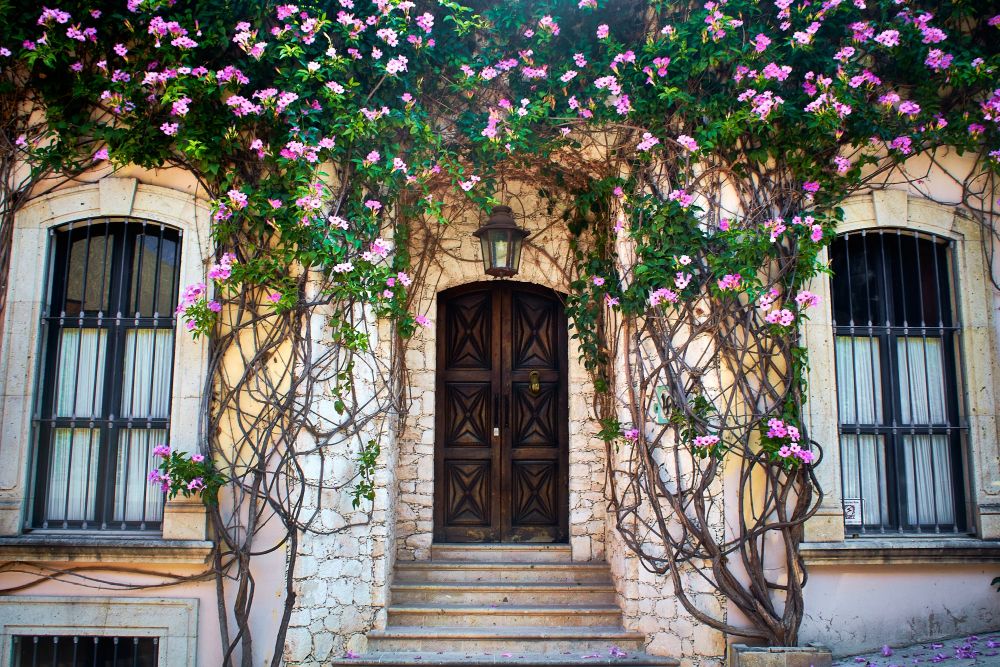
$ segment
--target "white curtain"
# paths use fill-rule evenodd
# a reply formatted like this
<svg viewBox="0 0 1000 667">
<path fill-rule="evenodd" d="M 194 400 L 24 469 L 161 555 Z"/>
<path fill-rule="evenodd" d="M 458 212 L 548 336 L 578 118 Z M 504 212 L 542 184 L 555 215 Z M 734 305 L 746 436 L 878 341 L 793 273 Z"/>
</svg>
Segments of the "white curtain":
<svg viewBox="0 0 1000 667">
<path fill-rule="evenodd" d="M 904 435 L 902 439 L 904 455 L 907 523 L 912 525 L 947 524 L 954 522 L 954 503 L 951 472 L 951 455 L 948 435 L 926 435 Z M 905 337 L 897 340 L 901 417 L 903 423 L 909 425 L 938 425 L 947 423 L 946 397 L 943 358 L 944 350 L 942 338 Z"/>
<path fill-rule="evenodd" d="M 148 417 L 162 419 L 169 418 L 172 365 L 173 331 L 162 329 L 134 329 L 126 331 L 122 385 L 122 396 L 121 413 L 123 417 L 142 418 Z"/>
<path fill-rule="evenodd" d="M 837 336 L 835 342 L 839 416 L 841 424 L 877 424 L 881 423 L 883 413 L 882 409 L 881 364 L 879 338 Z"/>
<path fill-rule="evenodd" d="M 60 331 L 55 408 L 55 417 L 88 417 L 100 415 L 102 408 L 106 351 L 107 331 L 103 329 L 89 328 L 80 329 L 64 329 Z"/>
<path fill-rule="evenodd" d="M 46 516 L 48 522 L 77 521 L 93 521 L 95 517 L 97 474 L 100 434 L 97 429 L 81 428 L 75 429 L 59 428 L 53 430 L 47 487 Z"/>
<path fill-rule="evenodd" d="M 942 424 L 947 422 L 943 367 L 943 349 L 942 340 L 938 338 L 901 337 L 897 339 L 897 346 L 901 411 L 902 424 Z"/>
<path fill-rule="evenodd" d="M 912 525 L 929 524 L 950 524 L 954 522 L 954 503 L 951 472 L 951 458 L 949 438 L 945 435 L 912 435 L 903 437 L 905 470 L 907 523 Z"/>
<path fill-rule="evenodd" d="M 888 498 L 886 490 L 884 444 L 884 436 L 865 434 L 842 434 L 840 440 L 843 493 L 844 499 L 861 499 L 863 521 L 865 525 L 882 525 L 888 518 Z"/>
<path fill-rule="evenodd" d="M 151 522 L 160 521 L 162 515 L 163 495 L 158 487 L 154 487 L 147 482 L 147 475 L 155 466 L 157 461 L 152 455 L 152 451 L 155 446 L 167 443 L 167 432 L 163 429 L 127 429 L 120 432 L 119 436 L 114 509 L 114 521 L 144 521 Z"/>
</svg>

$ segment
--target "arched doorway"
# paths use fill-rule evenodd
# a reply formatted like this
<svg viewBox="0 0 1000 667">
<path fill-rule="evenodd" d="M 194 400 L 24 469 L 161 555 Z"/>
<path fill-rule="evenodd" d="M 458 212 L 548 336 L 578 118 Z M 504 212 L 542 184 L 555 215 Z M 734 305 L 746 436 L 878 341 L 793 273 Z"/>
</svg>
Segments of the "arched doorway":
<svg viewBox="0 0 1000 667">
<path fill-rule="evenodd" d="M 442 291 L 438 299 L 435 451 L 434 540 L 440 542 L 566 542 L 568 535 L 568 442 L 567 321 L 562 303 L 555 291 L 539 286 L 509 281 L 487 281 Z"/>
</svg>

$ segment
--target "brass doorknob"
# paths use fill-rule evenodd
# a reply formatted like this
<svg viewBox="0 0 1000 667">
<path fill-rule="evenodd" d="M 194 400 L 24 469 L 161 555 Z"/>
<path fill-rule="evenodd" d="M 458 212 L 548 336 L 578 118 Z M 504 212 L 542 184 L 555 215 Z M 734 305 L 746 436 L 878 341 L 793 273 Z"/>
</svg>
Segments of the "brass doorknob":
<svg viewBox="0 0 1000 667">
<path fill-rule="evenodd" d="M 538 371 L 532 371 L 529 375 L 529 389 L 531 393 L 536 395 L 539 393 L 541 388 L 540 383 L 540 377 Z"/>
</svg>

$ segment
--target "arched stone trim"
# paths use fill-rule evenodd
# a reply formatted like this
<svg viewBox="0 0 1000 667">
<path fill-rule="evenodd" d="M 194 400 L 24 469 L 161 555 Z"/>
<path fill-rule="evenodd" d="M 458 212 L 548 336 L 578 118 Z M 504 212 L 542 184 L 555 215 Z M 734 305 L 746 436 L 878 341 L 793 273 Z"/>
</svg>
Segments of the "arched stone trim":
<svg viewBox="0 0 1000 667">
<path fill-rule="evenodd" d="M 204 280 L 206 263 L 211 255 L 210 210 L 206 203 L 177 190 L 141 183 L 131 178 L 106 178 L 96 183 L 61 189 L 30 201 L 16 214 L 13 231 L 9 288 L 0 359 L 2 430 L 0 453 L 5 463 L 0 469 L 0 535 L 19 535 L 23 529 L 25 504 L 31 485 L 32 414 L 38 370 L 39 322 L 46 280 L 46 262 L 50 229 L 68 223 L 106 216 L 121 216 L 161 223 L 178 229 L 182 233 L 180 287 Z M 171 415 L 171 446 L 193 452 L 197 442 L 203 388 L 207 369 L 207 343 L 179 333 L 176 337 Z M 169 502 L 163 518 L 163 538 L 194 540 L 205 539 L 204 507 L 197 502 Z"/>
<path fill-rule="evenodd" d="M 997 428 L 996 339 L 989 269 L 982 248 L 983 239 L 981 227 L 957 206 L 944 205 L 897 190 L 881 190 L 849 198 L 843 205 L 844 219 L 837 231 L 843 233 L 865 229 L 901 228 L 931 233 L 951 240 L 956 279 L 953 289 L 961 320 L 961 385 L 964 390 L 966 417 L 969 429 L 967 503 L 971 511 L 970 521 L 980 539 L 1000 539 L 1000 451 Z M 825 495 L 820 511 L 805 525 L 806 542 L 843 542 L 845 537 L 843 521 L 834 349 L 829 276 L 824 274 L 813 279 L 810 289 L 821 297 L 822 305 L 803 326 L 803 338 L 809 353 L 808 389 L 810 399 L 806 406 L 806 419 L 812 438 L 824 445 L 824 459 L 816 471 Z M 825 249 L 820 261 L 828 260 Z"/>
</svg>

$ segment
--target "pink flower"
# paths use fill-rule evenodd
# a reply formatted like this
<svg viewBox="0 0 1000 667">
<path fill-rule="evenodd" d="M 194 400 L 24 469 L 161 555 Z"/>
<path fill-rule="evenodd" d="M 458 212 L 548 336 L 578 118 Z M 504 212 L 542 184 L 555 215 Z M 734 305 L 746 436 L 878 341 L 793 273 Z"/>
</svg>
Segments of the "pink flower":
<svg viewBox="0 0 1000 667">
<path fill-rule="evenodd" d="M 819 191 L 820 187 L 821 187 L 819 182 L 805 182 L 802 187 L 804 191 L 808 192 L 813 194 Z"/>
<path fill-rule="evenodd" d="M 796 303 L 798 304 L 800 308 L 805 309 L 819 305 L 820 301 L 820 297 L 817 295 L 806 290 L 801 290 L 795 298 Z"/>
<path fill-rule="evenodd" d="M 661 288 L 651 292 L 649 299 L 650 306 L 655 307 L 659 305 L 663 302 L 676 303 L 680 296 L 673 290 L 666 288 Z"/>
<path fill-rule="evenodd" d="M 426 328 L 430 328 L 431 324 L 430 320 L 424 315 L 418 315 L 414 318 L 416 323 L 420 326 Z"/>
<path fill-rule="evenodd" d="M 783 326 L 790 326 L 794 321 L 794 314 L 790 311 L 786 309 L 781 309 L 772 311 L 765 316 L 765 321 L 771 324 Z"/>
<path fill-rule="evenodd" d="M 648 132 L 642 134 L 642 139 L 636 147 L 640 151 L 647 151 L 659 143 L 659 139 Z"/>
<path fill-rule="evenodd" d="M 161 444 L 154 447 L 153 452 L 152 452 L 154 456 L 162 458 L 166 458 L 170 454 L 171 450 L 168 445 Z"/>
<path fill-rule="evenodd" d="M 874 38 L 876 42 L 888 48 L 889 48 L 899 45 L 899 32 L 895 30 L 887 30 L 880 33 Z"/>
<path fill-rule="evenodd" d="M 902 154 L 907 155 L 912 152 L 912 141 L 910 137 L 906 136 L 900 136 L 892 140 L 889 145 L 890 148 L 900 151 Z"/>
<path fill-rule="evenodd" d="M 196 477 L 190 481 L 187 485 L 187 489 L 191 491 L 202 489 L 205 485 L 202 477 Z"/>
<path fill-rule="evenodd" d="M 277 292 L 271 292 L 267 297 L 271 302 L 276 303 L 280 301 L 282 297 L 281 293 Z"/>
<path fill-rule="evenodd" d="M 603 277 L 595 276 L 594 276 L 592 280 L 594 285 L 597 286 L 602 286 L 605 284 L 605 280 Z"/>
<path fill-rule="evenodd" d="M 741 286 L 741 274 L 727 274 L 722 279 L 717 280 L 718 288 L 723 291 L 732 290 L 738 290 Z"/>
<path fill-rule="evenodd" d="M 689 136 L 683 134 L 678 136 L 676 140 L 678 144 L 687 150 L 693 152 L 697 151 L 699 147 L 695 139 Z"/>
<path fill-rule="evenodd" d="M 597 27 L 596 35 L 598 39 L 604 39 L 608 37 L 609 33 L 609 26 L 606 24 L 602 24 Z"/>
<path fill-rule="evenodd" d="M 823 232 L 822 227 L 818 224 L 812 226 L 811 231 L 811 240 L 814 242 L 820 242 L 823 236 Z"/>
<path fill-rule="evenodd" d="M 633 427 L 623 432 L 623 437 L 627 440 L 634 442 L 638 441 L 640 433 L 638 428 Z"/>
<path fill-rule="evenodd" d="M 93 154 L 92 160 L 95 162 L 107 160 L 109 159 L 108 150 L 106 147 L 100 149 Z"/>
<path fill-rule="evenodd" d="M 165 134 L 169 136 L 175 136 L 179 128 L 179 123 L 168 123 L 164 122 L 160 127 L 161 131 Z"/>
<path fill-rule="evenodd" d="M 382 207 L 382 203 L 377 200 L 367 200 L 364 205 L 367 208 L 376 214 Z"/>
<path fill-rule="evenodd" d="M 201 453 L 196 453 L 191 456 L 191 460 L 194 462 L 198 463 L 203 462 L 205 458 L 204 455 L 200 454 Z"/>
</svg>

